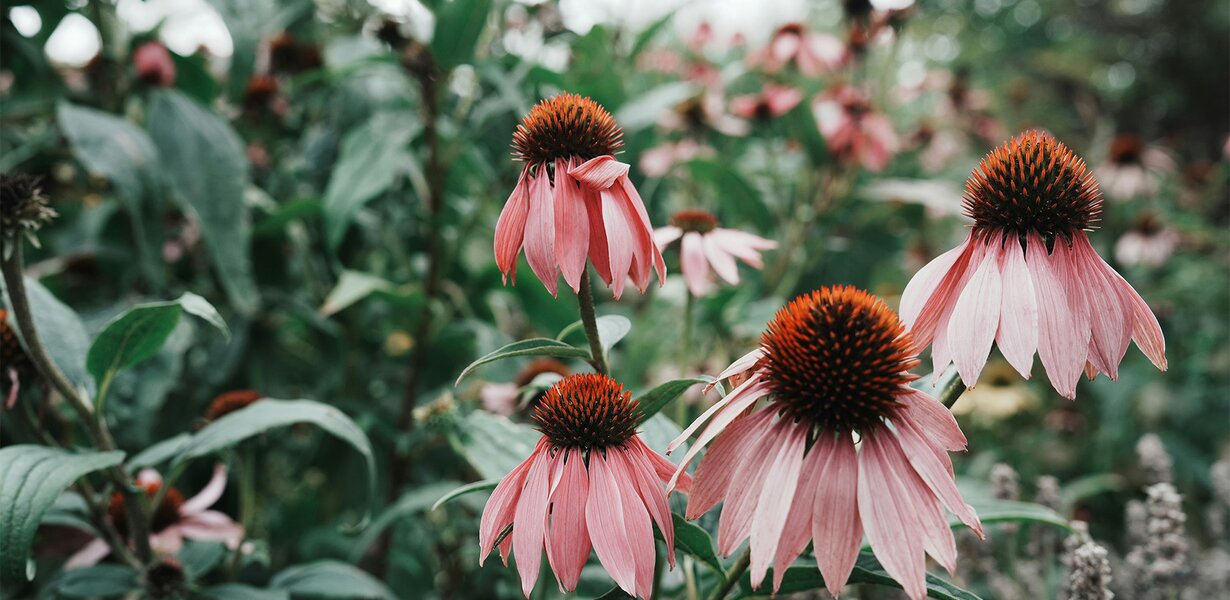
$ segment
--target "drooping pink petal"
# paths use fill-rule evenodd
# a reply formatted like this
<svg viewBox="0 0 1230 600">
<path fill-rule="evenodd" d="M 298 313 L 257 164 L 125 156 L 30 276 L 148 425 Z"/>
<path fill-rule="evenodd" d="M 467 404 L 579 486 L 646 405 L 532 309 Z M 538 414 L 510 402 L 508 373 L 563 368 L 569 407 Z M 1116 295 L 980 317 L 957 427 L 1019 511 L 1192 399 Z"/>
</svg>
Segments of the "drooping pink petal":
<svg viewBox="0 0 1230 600">
<path fill-rule="evenodd" d="M 556 160 L 554 199 L 555 221 L 555 249 L 560 270 L 569 286 L 576 292 L 579 288 L 581 276 L 586 266 L 590 241 L 589 222 L 585 203 L 576 182 L 566 173 L 567 166 L 564 160 Z"/>
<path fill-rule="evenodd" d="M 703 240 L 704 253 L 716 273 L 731 285 L 735 285 L 739 283 L 738 269 L 733 256 L 726 252 L 712 235 L 704 235 Z"/>
<path fill-rule="evenodd" d="M 981 262 L 958 298 L 948 323 L 948 337 L 953 349 L 953 358 L 963 382 L 968 388 L 974 386 L 986 361 L 999 324 L 1002 288 L 999 271 L 999 244 L 991 243 L 986 246 Z"/>
<path fill-rule="evenodd" d="M 217 502 L 225 491 L 227 480 L 227 469 L 224 464 L 220 463 L 216 465 L 210 480 L 197 494 L 184 502 L 180 508 L 180 515 L 189 515 L 202 512 Z"/>
<path fill-rule="evenodd" d="M 1084 285 L 1089 308 L 1091 339 L 1087 360 L 1113 380 L 1118 380 L 1118 366 L 1126 352 L 1131 337 L 1132 319 L 1131 313 L 1125 310 L 1115 280 L 1100 268 L 1100 263 L 1104 263 L 1090 244 L 1084 232 L 1077 232 L 1074 236 L 1071 250 L 1074 272 Z"/>
<path fill-rule="evenodd" d="M 529 170 L 528 165 L 521 173 L 516 186 L 503 208 L 496 224 L 494 249 L 497 265 L 501 272 L 505 283 L 511 278 L 515 285 L 515 279 L 517 256 L 522 247 L 529 207 Z"/>
<path fill-rule="evenodd" d="M 786 433 L 784 423 L 772 423 L 758 442 L 750 446 L 746 454 L 740 458 L 735 469 L 734 480 L 741 483 L 728 488 L 719 519 L 717 551 L 724 556 L 730 556 L 750 534 L 753 520 L 762 489 L 769 483 L 767 477 Z"/>
<path fill-rule="evenodd" d="M 1038 308 L 1036 302 L 1036 295 L 1022 247 L 1015 235 L 1007 240 L 1001 260 L 1001 267 L 1003 291 L 1001 297 L 1000 320 L 996 337 L 996 342 L 1001 352 L 1009 363 L 1026 379 L 1030 378 L 1033 359 L 1038 340 Z"/>
<path fill-rule="evenodd" d="M 814 500 L 819 484 L 818 476 L 822 465 L 818 453 L 810 452 L 805 456 L 801 469 L 799 480 L 773 564 L 774 576 L 774 593 L 780 590 L 786 571 L 803 551 L 812 539 Z"/>
<path fill-rule="evenodd" d="M 555 226 L 554 205 L 549 175 L 546 165 L 538 165 L 538 173 L 531 183 L 529 190 L 529 207 L 525 231 L 525 251 L 527 260 L 532 270 L 553 296 L 557 295 L 557 264 L 555 252 Z"/>
<path fill-rule="evenodd" d="M 588 228 L 590 239 L 588 247 L 589 258 L 599 276 L 607 285 L 611 285 L 612 281 L 608 244 L 602 212 L 602 199 L 600 194 L 589 190 L 582 189 L 581 194 L 586 207 L 586 211 L 589 223 Z"/>
<path fill-rule="evenodd" d="M 644 293 L 647 288 L 650 276 L 650 267 L 652 259 L 649 253 L 658 251 L 652 240 L 652 230 L 647 228 L 643 229 L 638 224 L 639 219 L 631 200 L 628 196 L 624 187 L 617 183 L 610 193 L 610 197 L 616 199 L 619 207 L 628 226 L 633 256 L 630 268 L 631 277 L 638 290 Z"/>
<path fill-rule="evenodd" d="M 818 567 L 831 594 L 836 596 L 842 591 L 856 562 L 863 534 L 862 518 L 860 514 L 860 500 L 859 462 L 853 441 L 849 434 L 836 434 L 826 433 L 818 437 L 809 454 L 815 456 L 817 486 L 812 511 L 812 531 L 813 547 Z"/>
<path fill-rule="evenodd" d="M 608 461 L 599 451 L 590 454 L 589 468 L 590 488 L 585 508 L 586 522 L 594 549 L 599 561 L 619 587 L 629 594 L 635 596 L 637 589 L 637 570 L 634 550 L 628 538 L 620 487 Z"/>
<path fill-rule="evenodd" d="M 652 583 L 656 558 L 656 552 L 650 515 L 637 490 L 627 463 L 609 451 L 607 458 L 607 467 L 614 476 L 619 487 L 627 539 L 635 563 L 636 591 L 633 595 L 649 598 L 652 587 Z"/>
<path fill-rule="evenodd" d="M 741 384 L 737 386 L 729 393 L 709 407 L 701 416 L 696 419 L 673 440 L 667 445 L 667 454 L 672 453 L 681 445 L 712 416 L 722 410 L 727 406 L 741 397 L 761 380 L 757 373 Z"/>
<path fill-rule="evenodd" d="M 568 174 L 577 179 L 579 183 L 595 191 L 609 190 L 615 183 L 618 178 L 627 176 L 630 166 L 617 160 L 612 156 L 606 155 L 594 158 L 570 168 Z"/>
<path fill-rule="evenodd" d="M 648 459 L 656 475 L 663 484 L 668 483 L 677 471 L 677 466 L 653 449 L 646 445 L 639 435 L 633 437 L 629 443 L 639 448 L 643 456 Z M 691 491 L 693 478 L 685 472 L 680 475 L 673 489 L 689 495 Z"/>
<path fill-rule="evenodd" d="M 776 556 L 800 477 L 809 426 L 802 424 L 786 424 L 783 428 L 783 433 L 779 438 L 775 457 L 766 471 L 766 485 L 758 490 L 759 496 L 751 525 L 751 546 L 750 578 L 753 588 L 758 588 Z"/>
<path fill-rule="evenodd" d="M 955 304 L 957 295 L 963 286 L 958 284 L 963 281 L 975 248 L 974 240 L 971 236 L 963 244 L 936 258 L 917 273 L 907 286 L 902 295 L 900 317 L 910 330 L 917 346 L 921 349 L 929 345 L 934 337 L 940 317 Z"/>
<path fill-rule="evenodd" d="M 676 477 L 685 470 L 687 466 L 700 450 L 722 431 L 745 410 L 755 404 L 758 399 L 768 392 L 768 386 L 758 378 L 754 377 L 746 383 L 754 383 L 739 394 L 737 398 L 731 400 L 730 396 L 736 396 L 735 392 L 728 396 L 729 402 L 712 420 L 689 449 L 680 464 Z M 668 485 L 668 489 L 673 489 L 675 478 Z"/>
<path fill-rule="evenodd" d="M 862 437 L 862 448 L 859 455 L 858 492 L 858 506 L 863 525 L 874 553 L 887 572 L 900 583 L 912 600 L 921 600 L 926 596 L 925 577 L 925 552 L 919 519 L 909 501 L 910 493 L 902 477 L 917 477 L 900 448 L 895 437 L 881 431 Z"/>
<path fill-rule="evenodd" d="M 914 391 L 897 397 L 898 401 L 902 403 L 906 412 L 905 418 L 917 423 L 920 428 L 935 438 L 942 448 L 951 451 L 964 451 L 967 446 L 967 440 L 951 412 L 938 401 L 925 393 Z"/>
<path fill-rule="evenodd" d="M 590 553 L 591 544 L 585 516 L 585 509 L 588 497 L 589 480 L 581 451 L 573 449 L 565 452 L 563 457 L 556 461 L 556 470 L 559 483 L 551 493 L 550 523 L 547 535 L 547 548 L 551 567 L 559 582 L 562 591 L 571 591 L 575 589 L 581 573 Z"/>
<path fill-rule="evenodd" d="M 176 555 L 182 550 L 184 543 L 184 536 L 178 525 L 173 525 L 149 536 L 149 541 L 151 548 L 156 554 L 163 555 Z"/>
<path fill-rule="evenodd" d="M 966 503 L 957 487 L 952 474 L 951 462 L 945 450 L 933 438 L 934 433 L 921 427 L 919 423 L 907 418 L 893 420 L 898 440 L 915 472 L 930 491 L 928 495 L 932 495 L 942 502 L 945 507 L 976 533 L 979 537 L 983 537 L 983 530 L 979 519 L 972 506 Z"/>
<path fill-rule="evenodd" d="M 1106 264 L 1106 269 L 1117 276 L 1120 293 L 1126 298 L 1126 302 L 1131 306 L 1135 322 L 1132 334 L 1132 338 L 1140 349 L 1158 369 L 1165 371 L 1168 367 L 1165 351 L 1165 339 L 1156 317 L 1148 305 L 1130 285 L 1117 273 Z"/>
<path fill-rule="evenodd" d="M 110 554 L 111 549 L 108 543 L 99 538 L 93 538 L 84 546 L 69 557 L 63 567 L 66 570 L 78 569 L 93 566 Z"/>
<path fill-rule="evenodd" d="M 644 236 L 643 242 L 647 248 L 648 259 L 646 263 L 651 263 L 658 277 L 660 286 L 665 282 L 666 270 L 665 263 L 660 251 L 652 241 L 652 234 L 653 228 L 643 201 L 628 177 L 624 176 L 618 179 L 617 183 L 623 190 L 637 216 L 640 226 L 636 233 Z M 630 224 L 635 223 L 630 220 Z"/>
<path fill-rule="evenodd" d="M 724 499 L 739 461 L 760 439 L 772 421 L 772 411 L 762 410 L 737 420 L 718 436 L 708 450 L 698 466 L 694 478 L 693 490 L 689 496 L 685 517 L 690 520 L 698 518 Z"/>
<path fill-rule="evenodd" d="M 696 297 L 702 297 L 709 293 L 713 287 L 710 279 L 709 268 L 709 263 L 706 261 L 701 234 L 694 232 L 684 233 L 681 245 L 680 264 L 683 277 L 692 295 Z"/>
<path fill-rule="evenodd" d="M 643 446 L 630 445 L 624 448 L 609 451 L 608 456 L 615 456 L 622 461 L 626 473 L 630 478 L 643 506 L 662 534 L 668 556 L 668 562 L 671 567 L 675 565 L 673 520 L 662 483 L 656 476 L 649 459 L 642 450 Z"/>
<path fill-rule="evenodd" d="M 605 227 L 605 234 L 608 244 L 608 251 L 612 290 L 615 299 L 619 299 L 630 271 L 634 254 L 635 241 L 620 201 L 610 192 L 604 191 L 600 193 L 602 216 Z"/>
<path fill-rule="evenodd" d="M 242 525 L 221 512 L 208 510 L 186 517 L 175 525 L 185 538 L 201 541 L 213 541 L 222 542 L 229 548 L 233 550 L 239 547 L 245 536 L 245 531 Z"/>
<path fill-rule="evenodd" d="M 507 526 L 513 522 L 516 506 L 521 495 L 527 474 L 537 455 L 545 451 L 546 438 L 541 438 L 531 455 L 504 477 L 493 491 L 484 509 L 480 522 L 480 556 L 479 561 L 480 567 L 493 548 L 498 537 Z"/>
<path fill-rule="evenodd" d="M 948 571 L 950 575 L 955 571 L 957 554 L 954 535 L 941 508 L 940 504 L 917 478 L 904 478 L 906 484 L 912 484 L 913 502 L 919 522 L 924 549 L 934 560 Z"/>
<path fill-rule="evenodd" d="M 710 232 L 707 237 L 712 239 L 714 243 L 720 246 L 722 250 L 749 265 L 758 269 L 763 268 L 763 262 L 760 251 L 777 248 L 776 242 L 735 230 L 724 229 L 718 228 Z"/>
<path fill-rule="evenodd" d="M 548 450 L 537 452 L 527 477 L 525 486 L 515 510 L 512 535 L 513 541 L 513 551 L 516 556 L 517 567 L 521 580 L 523 594 L 528 598 L 538 577 L 544 546 L 544 538 L 548 507 L 549 489 L 554 461 Z"/>
<path fill-rule="evenodd" d="M 683 231 L 679 227 L 673 226 L 667 226 L 655 229 L 653 235 L 655 244 L 659 247 L 660 250 L 677 240 L 683 235 Z"/>
<path fill-rule="evenodd" d="M 719 382 L 743 373 L 755 367 L 758 361 L 765 355 L 762 347 L 758 347 L 737 359 L 732 363 L 716 377 L 715 382 L 707 385 L 704 389 L 704 393 L 707 393 Z"/>
<path fill-rule="evenodd" d="M 1087 312 L 1082 315 L 1078 312 L 1084 305 L 1083 301 L 1071 302 L 1057 259 L 1048 255 L 1044 241 L 1036 234 L 1032 233 L 1027 236 L 1027 263 L 1034 286 L 1039 310 L 1039 326 L 1038 353 L 1052 386 L 1062 395 L 1070 399 L 1075 397 L 1076 384 L 1080 377 L 1088 354 L 1089 332 Z M 1057 251 L 1063 243 L 1056 243 Z"/>
</svg>

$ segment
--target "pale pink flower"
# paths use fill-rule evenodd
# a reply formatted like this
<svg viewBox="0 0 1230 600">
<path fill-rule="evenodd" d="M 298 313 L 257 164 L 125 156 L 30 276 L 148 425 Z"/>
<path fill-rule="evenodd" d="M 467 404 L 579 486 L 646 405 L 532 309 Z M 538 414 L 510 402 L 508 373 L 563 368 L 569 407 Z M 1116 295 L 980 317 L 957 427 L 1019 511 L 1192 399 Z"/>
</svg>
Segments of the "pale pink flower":
<svg viewBox="0 0 1230 600">
<path fill-rule="evenodd" d="M 709 212 L 698 210 L 687 210 L 674 214 L 670 225 L 654 231 L 655 244 L 661 249 L 682 238 L 680 261 L 682 275 L 692 296 L 700 297 L 705 296 L 714 289 L 713 272 L 732 285 L 737 285 L 740 281 L 736 259 L 756 269 L 764 268 L 760 252 L 776 248 L 776 242 L 742 231 L 718 227 L 718 219 Z"/>
<path fill-rule="evenodd" d="M 748 66 L 761 68 L 764 72 L 772 74 L 780 71 L 787 65 L 793 63 L 805 77 L 815 77 L 836 70 L 848 62 L 850 58 L 846 45 L 839 38 L 823 33 L 809 31 L 802 23 L 789 23 L 779 28 L 773 35 L 767 46 L 750 54 L 747 59 Z"/>
<path fill-rule="evenodd" d="M 1114 247 L 1115 258 L 1121 263 L 1134 266 L 1158 267 L 1164 264 L 1178 247 L 1181 237 L 1178 232 L 1162 223 L 1151 215 L 1147 215 L 1134 223 L 1131 229 L 1119 238 Z"/>
<path fill-rule="evenodd" d="M 679 131 L 692 132 L 710 129 L 729 136 L 737 137 L 747 135 L 751 129 L 747 123 L 726 111 L 726 101 L 721 92 L 715 89 L 709 89 L 676 105 L 673 110 L 665 112 L 658 120 L 658 126 L 667 131 Z"/>
<path fill-rule="evenodd" d="M 813 100 L 812 111 L 820 132 L 825 139 L 831 152 L 840 160 L 847 163 L 857 163 L 872 171 L 882 171 L 898 148 L 898 141 L 888 117 L 873 110 L 864 92 L 852 86 L 844 85 L 824 92 Z"/>
<path fill-rule="evenodd" d="M 797 88 L 790 86 L 775 84 L 767 84 L 759 94 L 734 96 L 730 101 L 731 112 L 737 116 L 747 119 L 767 120 L 785 115 L 797 106 L 803 100 L 803 93 Z"/>
<path fill-rule="evenodd" d="M 215 468 L 212 478 L 198 494 L 186 500 L 176 488 L 169 489 L 152 515 L 150 546 L 160 555 L 173 556 L 181 550 L 186 539 L 210 542 L 222 542 L 231 550 L 237 549 L 244 538 L 244 528 L 224 513 L 208 509 L 221 498 L 227 484 L 227 468 L 220 463 Z M 66 569 L 86 567 L 96 564 L 110 553 L 110 547 L 103 539 L 95 538 L 74 554 L 65 564 Z M 117 492 L 113 497 L 108 512 L 109 517 L 121 535 L 127 535 L 127 517 L 123 496 Z M 152 499 L 163 486 L 162 476 L 152 469 L 143 469 L 138 475 L 136 483 Z"/>
<path fill-rule="evenodd" d="M 695 159 L 715 156 L 715 152 L 712 147 L 697 142 L 691 138 L 685 138 L 677 141 L 666 141 L 657 146 L 646 150 L 642 153 L 638 165 L 647 177 L 657 178 L 666 176 L 676 164 L 686 162 Z"/>
<path fill-rule="evenodd" d="M 811 541 L 819 570 L 831 594 L 841 593 L 857 559 L 865 534 L 878 560 L 914 600 L 925 597 L 925 554 L 950 571 L 955 568 L 956 546 L 946 515 L 950 511 L 981 537 L 981 522 L 956 487 L 948 451 L 964 450 L 967 442 L 950 412 L 933 398 L 909 386 L 916 350 L 902 323 L 880 299 L 850 286 L 825 287 L 798 298 L 779 311 L 762 336 L 760 347 L 739 359 L 717 377 L 738 384 L 667 447 L 672 452 L 699 429 L 699 435 L 685 455 L 676 476 L 708 445 L 693 480 L 685 516 L 693 520 L 723 501 L 718 527 L 718 552 L 728 556 L 750 537 L 750 581 L 757 588 L 772 566 L 777 591 L 787 569 Z"/>
<path fill-rule="evenodd" d="M 1117 380 L 1119 365 L 1132 339 L 1159 369 L 1166 369 L 1165 342 L 1159 325 L 1147 303 L 1094 251 L 1085 232 L 1099 219 L 1103 203 L 1098 187 L 1082 159 L 1048 133 L 1032 131 L 1021 134 L 986 156 L 967 182 L 964 204 L 965 212 L 975 223 L 965 243 L 933 260 L 915 275 L 902 294 L 901 316 L 921 348 L 931 345 L 936 378 L 954 361 L 965 386 L 974 387 L 994 342 L 1020 375 L 1029 378 L 1036 350 L 1054 389 L 1071 400 L 1082 371 L 1093 377 L 1100 371 Z"/>
<path fill-rule="evenodd" d="M 517 184 L 500 215 L 495 232 L 495 258 L 505 280 L 515 280 L 517 257 L 523 246 L 530 268 L 552 294 L 557 295 L 557 278 L 561 274 L 574 291 L 578 290 L 588 260 L 618 299 L 629 276 L 642 292 L 647 289 L 653 269 L 661 282 L 665 276 L 665 264 L 652 239 L 652 227 L 642 199 L 628 177 L 629 165 L 617 161 L 613 155 L 622 145 L 622 132 L 610 113 L 590 99 L 572 94 L 561 94 L 538 103 L 514 133 L 513 151 L 525 164 Z"/>
<path fill-rule="evenodd" d="M 532 362 L 520 371 L 513 382 L 505 383 L 486 383 L 479 389 L 479 395 L 483 408 L 493 413 L 512 417 L 519 409 L 528 410 L 535 407 L 542 390 L 558 381 L 570 373 L 568 366 L 560 361 L 549 358 L 541 358 Z M 527 394 L 534 391 L 534 396 L 527 399 L 525 407 L 521 405 L 523 394 Z"/>
<path fill-rule="evenodd" d="M 1176 163 L 1166 151 L 1158 147 L 1146 144 L 1139 136 L 1128 134 L 1120 134 L 1111 141 L 1106 161 L 1096 169 L 1096 174 L 1107 197 L 1116 200 L 1125 200 L 1158 194 L 1162 176 L 1176 170 Z"/>
<path fill-rule="evenodd" d="M 515 554 L 523 592 L 528 598 L 537 580 L 544 551 L 562 592 L 574 590 L 592 549 L 617 586 L 633 597 L 650 598 L 657 551 L 652 528 L 655 523 L 664 538 L 669 563 L 674 566 L 674 537 L 673 522 L 663 483 L 672 477 L 676 466 L 649 448 L 635 431 L 641 413 L 637 404 L 618 382 L 600 373 L 569 376 L 547 391 L 534 414 L 543 435 L 528 458 L 504 477 L 489 498 L 480 522 L 480 565 L 497 546 L 506 566 L 510 553 Z M 691 480 L 683 479 L 679 488 L 686 491 Z"/>
<path fill-rule="evenodd" d="M 150 41 L 137 48 L 133 54 L 133 62 L 138 79 L 147 84 L 164 87 L 173 85 L 176 77 L 176 69 L 172 58 L 166 47 L 160 41 Z"/>
</svg>

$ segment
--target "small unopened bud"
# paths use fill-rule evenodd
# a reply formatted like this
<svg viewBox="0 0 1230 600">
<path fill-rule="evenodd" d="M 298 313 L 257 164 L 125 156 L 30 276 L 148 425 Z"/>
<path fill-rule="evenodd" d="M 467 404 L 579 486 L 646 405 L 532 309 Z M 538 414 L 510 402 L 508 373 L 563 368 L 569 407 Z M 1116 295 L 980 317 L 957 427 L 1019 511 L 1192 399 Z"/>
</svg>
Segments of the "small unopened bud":
<svg viewBox="0 0 1230 600">
<path fill-rule="evenodd" d="M 38 248 L 36 234 L 39 229 L 57 215 L 56 211 L 49 206 L 47 197 L 43 195 L 38 178 L 22 173 L 0 174 L 0 225 L 3 233 L 4 255 L 9 256 L 20 233 L 24 235 Z"/>
</svg>

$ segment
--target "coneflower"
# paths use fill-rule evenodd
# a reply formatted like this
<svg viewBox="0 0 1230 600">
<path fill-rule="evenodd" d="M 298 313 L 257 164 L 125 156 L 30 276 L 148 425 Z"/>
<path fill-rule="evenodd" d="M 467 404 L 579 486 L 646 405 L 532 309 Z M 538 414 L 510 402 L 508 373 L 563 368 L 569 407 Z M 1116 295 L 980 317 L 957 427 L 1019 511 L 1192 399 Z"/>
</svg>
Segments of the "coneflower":
<svg viewBox="0 0 1230 600">
<path fill-rule="evenodd" d="M 1167 368 L 1162 330 L 1147 303 L 1093 249 L 1085 232 L 1101 218 L 1102 197 L 1083 160 L 1048 133 L 1029 130 L 989 153 L 967 181 L 963 210 L 975 223 L 965 243 L 933 260 L 914 276 L 901 297 L 901 316 L 922 348 L 930 344 L 937 378 L 953 362 L 966 386 L 975 386 L 993 342 L 1022 376 L 1029 378 L 1036 350 L 1053 387 L 1065 397 L 1072 399 L 1082 372 L 1092 377 L 1101 372 L 1115 380 L 1129 342 L 1133 340 L 1159 369 Z"/>
<path fill-rule="evenodd" d="M 717 378 L 741 382 L 667 447 L 672 451 L 699 429 L 700 434 L 683 459 L 676 478 L 703 447 L 710 447 L 697 469 L 685 516 L 694 519 L 724 501 L 718 528 L 718 551 L 728 556 L 749 536 L 751 585 L 758 588 L 772 565 L 777 590 L 788 567 L 812 541 L 817 564 L 831 593 L 842 591 L 859 553 L 864 533 L 883 566 L 915 600 L 925 597 L 925 554 L 952 572 L 956 562 L 955 542 L 945 516 L 950 511 L 981 536 L 981 524 L 955 485 L 948 451 L 965 449 L 966 440 L 950 412 L 935 399 L 907 385 L 916 378 L 908 372 L 917 362 L 913 343 L 895 314 L 880 299 L 851 286 L 821 289 L 797 298 L 779 311 L 762 336 L 760 347 L 735 362 Z M 759 411 L 754 408 L 762 398 L 768 401 Z"/>
<path fill-rule="evenodd" d="M 622 130 L 608 111 L 590 98 L 564 93 L 542 101 L 533 108 L 514 133 L 512 146 L 515 158 L 524 163 L 518 183 L 501 212 L 495 231 L 495 258 L 506 282 L 515 279 L 517 257 L 523 247 L 531 269 L 553 295 L 557 293 L 557 278 L 561 274 L 574 291 L 579 290 L 588 259 L 618 299 L 629 276 L 642 292 L 647 288 L 653 269 L 661 281 L 665 275 L 665 265 L 652 237 L 652 227 L 643 202 L 628 176 L 629 166 L 614 159 L 622 146 Z"/>
<path fill-rule="evenodd" d="M 714 289 L 714 272 L 732 286 L 740 282 L 736 259 L 756 269 L 764 267 L 760 252 L 776 248 L 776 242 L 742 231 L 720 227 L 717 217 L 708 212 L 700 210 L 685 210 L 674 214 L 669 225 L 655 230 L 654 238 L 659 250 L 680 239 L 680 260 L 681 272 L 689 290 L 696 297 L 705 296 Z"/>
</svg>

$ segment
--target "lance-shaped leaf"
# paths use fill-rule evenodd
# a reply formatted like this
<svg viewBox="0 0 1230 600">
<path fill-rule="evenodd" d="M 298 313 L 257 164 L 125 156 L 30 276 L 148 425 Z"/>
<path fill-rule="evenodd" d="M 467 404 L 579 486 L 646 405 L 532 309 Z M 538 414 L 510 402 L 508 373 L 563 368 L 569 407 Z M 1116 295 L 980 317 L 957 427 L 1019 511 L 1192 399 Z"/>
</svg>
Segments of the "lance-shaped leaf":
<svg viewBox="0 0 1230 600">
<path fill-rule="evenodd" d="M 529 356 L 543 356 L 559 358 L 578 358 L 587 359 L 591 356 L 588 350 L 575 347 L 560 341 L 546 338 L 534 338 L 509 344 L 482 357 L 467 366 L 458 377 L 454 385 L 458 384 L 480 366 L 493 362 L 510 358 Z"/>
</svg>

